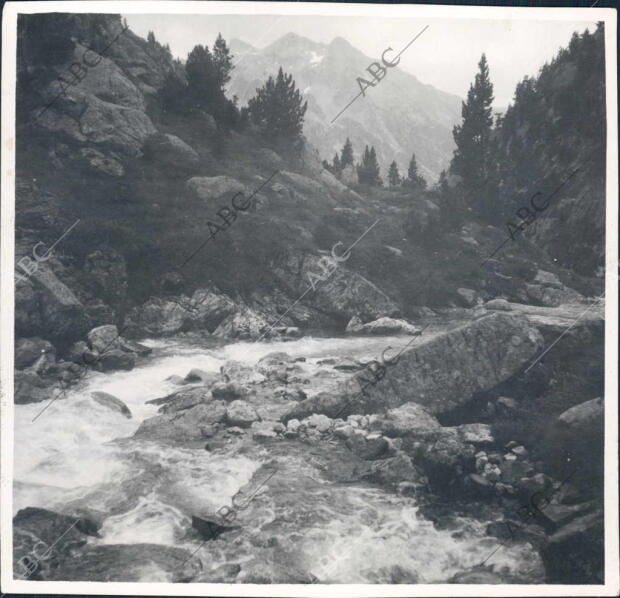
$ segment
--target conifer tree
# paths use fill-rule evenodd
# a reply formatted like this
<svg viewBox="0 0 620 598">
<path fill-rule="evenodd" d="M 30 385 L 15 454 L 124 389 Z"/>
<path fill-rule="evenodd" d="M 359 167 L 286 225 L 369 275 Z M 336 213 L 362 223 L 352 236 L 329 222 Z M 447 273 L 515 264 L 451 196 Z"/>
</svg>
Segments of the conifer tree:
<svg viewBox="0 0 620 598">
<path fill-rule="evenodd" d="M 272 141 L 283 140 L 294 140 L 301 137 L 303 126 L 304 116 L 307 109 L 307 102 L 303 102 L 301 94 L 296 88 L 292 75 L 285 74 L 280 66 L 276 79 L 270 76 L 264 86 L 256 90 L 256 95 L 248 101 L 248 107 L 252 120 L 259 128 L 264 137 Z"/>
<path fill-rule="evenodd" d="M 483 53 L 478 65 L 479 71 L 476 75 L 474 83 L 470 85 L 466 102 L 462 103 L 462 124 L 454 127 L 453 136 L 457 147 L 454 153 L 450 168 L 452 174 L 458 175 L 462 182 L 462 186 L 470 204 L 477 202 L 473 207 L 479 212 L 484 211 L 483 204 L 485 203 L 484 194 L 489 192 L 488 185 L 484 193 L 476 193 L 488 179 L 491 173 L 491 138 L 493 119 L 491 106 L 493 101 L 493 86 L 490 80 L 486 57 Z"/>
<path fill-rule="evenodd" d="M 357 166 L 358 175 L 358 179 L 361 184 L 372 186 L 378 186 L 382 185 L 379 167 L 374 146 L 369 149 L 366 145 L 361 163 Z"/>
<path fill-rule="evenodd" d="M 353 165 L 354 161 L 352 144 L 349 138 L 347 137 L 346 141 L 341 153 L 340 162 L 340 167 L 343 171 L 345 167 L 349 165 Z"/>
<path fill-rule="evenodd" d="M 415 153 L 413 153 L 408 168 L 407 178 L 404 183 L 408 187 L 420 189 L 425 189 L 427 185 L 426 180 L 420 175 L 419 175 Z"/>
<path fill-rule="evenodd" d="M 401 181 L 400 176 L 397 165 L 394 160 L 390 165 L 388 175 L 388 180 L 390 187 L 395 187 L 400 185 Z"/>
<path fill-rule="evenodd" d="M 217 82 L 219 89 L 223 92 L 225 86 L 230 80 L 230 74 L 233 68 L 232 61 L 233 56 L 230 53 L 230 51 L 220 32 L 215 42 L 213 48 L 213 61 L 217 74 Z"/>
<path fill-rule="evenodd" d="M 189 54 L 187 59 L 185 68 L 190 92 L 196 105 L 200 107 L 207 107 L 213 103 L 219 89 L 217 77 L 217 70 L 215 66 L 212 54 L 207 46 L 196 45 Z"/>
</svg>

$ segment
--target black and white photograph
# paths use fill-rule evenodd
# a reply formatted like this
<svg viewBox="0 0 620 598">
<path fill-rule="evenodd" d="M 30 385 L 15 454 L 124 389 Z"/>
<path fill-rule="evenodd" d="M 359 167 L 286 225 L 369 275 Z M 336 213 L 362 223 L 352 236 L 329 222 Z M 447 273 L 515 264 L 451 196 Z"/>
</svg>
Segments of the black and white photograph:
<svg viewBox="0 0 620 598">
<path fill-rule="evenodd" d="M 276 2 L 78 2 L 8 2 L 4 5 L 2 62 L 1 381 L 2 422 L 1 536 L 2 593 L 241 596 L 618 596 L 618 183 L 616 10 L 595 2 L 552 7 Z"/>
</svg>

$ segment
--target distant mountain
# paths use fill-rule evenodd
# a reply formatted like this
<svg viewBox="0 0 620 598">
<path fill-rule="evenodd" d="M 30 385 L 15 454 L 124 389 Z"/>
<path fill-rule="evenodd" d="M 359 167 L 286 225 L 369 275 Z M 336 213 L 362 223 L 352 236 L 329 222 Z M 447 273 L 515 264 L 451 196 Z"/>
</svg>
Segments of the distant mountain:
<svg viewBox="0 0 620 598">
<path fill-rule="evenodd" d="M 412 152 L 415 152 L 421 172 L 429 181 L 438 178 L 440 171 L 448 165 L 454 146 L 451 133 L 453 125 L 460 121 L 461 99 L 420 82 L 416 77 L 397 68 L 390 69 L 384 79 L 376 87 L 367 89 L 365 97 L 360 97 L 332 124 L 334 118 L 360 90 L 356 77 L 371 78 L 365 69 L 372 62 L 380 59 L 368 57 L 341 37 L 336 38 L 329 44 L 317 43 L 291 32 L 260 51 L 239 40 L 230 40 L 235 66 L 228 89 L 229 96 L 236 94 L 243 106 L 270 75 L 275 75 L 280 66 L 293 76 L 308 102 L 304 134 L 325 159 L 331 160 L 335 152 L 340 150 L 347 136 L 352 140 L 357 161 L 366 144 L 375 146 L 384 180 L 390 162 L 395 159 L 401 171 L 406 171 Z M 408 52 L 416 52 L 414 45 Z"/>
</svg>

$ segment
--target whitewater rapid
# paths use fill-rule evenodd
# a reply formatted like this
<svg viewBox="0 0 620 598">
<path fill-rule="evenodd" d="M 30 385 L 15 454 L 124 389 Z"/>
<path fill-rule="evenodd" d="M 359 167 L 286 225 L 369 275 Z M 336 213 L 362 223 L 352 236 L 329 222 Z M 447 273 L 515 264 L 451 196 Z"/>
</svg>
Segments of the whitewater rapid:
<svg viewBox="0 0 620 598">
<path fill-rule="evenodd" d="M 157 414 L 157 406 L 145 404 L 147 400 L 159 398 L 180 388 L 165 379 L 174 374 L 184 376 L 192 367 L 215 373 L 230 358 L 252 365 L 269 352 L 285 351 L 294 357 L 305 357 L 309 365 L 324 357 L 372 359 L 388 346 L 399 347 L 408 340 L 401 338 L 306 338 L 291 342 L 237 342 L 212 350 L 181 340 L 145 340 L 154 353 L 132 371 L 103 374 L 91 371 L 64 399 L 55 401 L 38 417 L 45 404 L 16 405 L 14 511 L 30 506 L 66 512 L 102 515 L 101 537 L 88 539 L 90 543 L 113 544 L 149 543 L 186 548 L 202 561 L 202 581 L 255 582 L 263 578 L 285 582 L 311 575 L 326 583 L 438 583 L 481 562 L 499 542 L 484 535 L 485 524 L 472 518 L 458 518 L 450 528 L 439 530 L 420 515 L 414 498 L 400 496 L 366 484 L 337 484 L 321 477 L 320 459 L 304 446 L 276 456 L 260 444 L 234 443 L 210 452 L 200 448 L 179 448 L 131 438 L 142 421 Z M 191 515 L 208 516 L 224 505 L 266 465 L 276 462 L 277 472 L 234 522 L 238 529 L 202 546 L 191 528 Z M 539 565 L 523 545 L 501 549 L 493 559 L 496 570 L 526 576 Z M 90 391 L 102 391 L 120 398 L 134 414 L 130 420 L 92 400 Z"/>
</svg>

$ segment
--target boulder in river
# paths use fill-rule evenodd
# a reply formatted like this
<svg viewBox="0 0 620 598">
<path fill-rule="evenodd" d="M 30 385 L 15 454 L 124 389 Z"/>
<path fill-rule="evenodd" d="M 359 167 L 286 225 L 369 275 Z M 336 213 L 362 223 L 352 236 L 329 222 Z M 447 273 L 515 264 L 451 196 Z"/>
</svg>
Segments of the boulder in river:
<svg viewBox="0 0 620 598">
<path fill-rule="evenodd" d="M 112 395 L 101 391 L 91 391 L 91 397 L 99 404 L 112 410 L 120 413 L 131 420 L 132 415 L 131 412 L 124 402 Z"/>
<path fill-rule="evenodd" d="M 207 402 L 211 399 L 208 386 L 200 386 L 198 387 L 186 388 L 179 390 L 164 397 L 149 400 L 145 404 L 161 405 L 159 413 L 172 413 L 189 409 L 199 404 Z"/>
<path fill-rule="evenodd" d="M 416 403 L 408 402 L 396 408 L 390 409 L 384 413 L 372 415 L 370 419 L 370 428 L 381 433 L 391 437 L 399 437 L 407 435 L 417 438 L 427 438 L 431 437 L 437 433 L 441 426 L 438 420 L 421 406 Z"/>
<path fill-rule="evenodd" d="M 260 420 L 259 416 L 255 409 L 248 402 L 241 400 L 235 400 L 227 407 L 226 418 L 227 422 L 230 426 L 249 427 L 251 426 L 253 422 Z"/>
<path fill-rule="evenodd" d="M 372 413 L 413 401 L 421 405 L 432 414 L 444 413 L 470 401 L 475 393 L 491 389 L 526 367 L 543 347 L 543 336 L 524 317 L 495 313 L 439 335 L 430 337 L 425 341 L 423 337 L 400 355 L 400 359 L 390 369 L 383 378 L 371 386 L 366 383 L 363 371 L 340 383 L 331 393 L 320 393 L 293 406 L 284 417 L 302 419 L 312 413 L 322 413 L 334 417 L 355 413 Z"/>
<path fill-rule="evenodd" d="M 170 413 L 154 416 L 143 421 L 133 437 L 144 439 L 177 442 L 177 441 L 186 442 L 196 441 L 202 439 L 201 427 L 225 421 L 226 413 L 226 404 L 222 401 L 212 401 L 208 403 L 202 403 L 178 413 Z"/>
<path fill-rule="evenodd" d="M 363 324 L 358 317 L 354 317 L 350 321 L 346 328 L 346 333 L 357 334 L 388 335 L 399 334 L 419 335 L 421 332 L 419 328 L 402 319 L 398 319 L 387 317 L 382 317 L 372 321 Z"/>
<path fill-rule="evenodd" d="M 100 356 L 98 362 L 102 371 L 121 370 L 131 370 L 135 365 L 136 359 L 134 353 L 127 353 L 119 349 L 112 349 L 114 350 L 107 351 Z"/>
<path fill-rule="evenodd" d="M 88 334 L 88 344 L 91 349 L 100 353 L 120 348 L 120 342 L 118 330 L 115 325 L 104 325 L 93 329 Z"/>
</svg>

